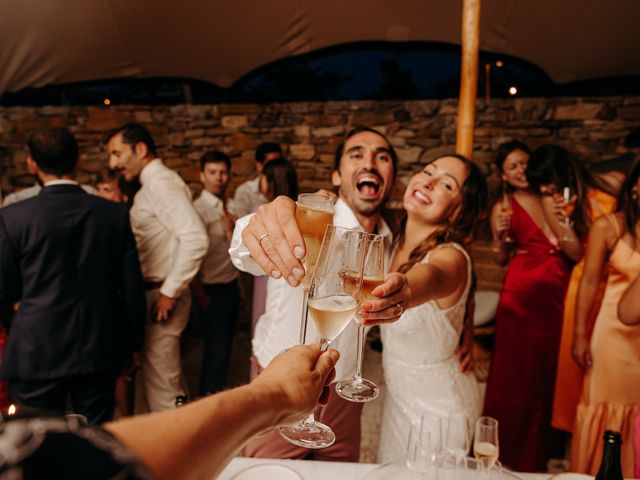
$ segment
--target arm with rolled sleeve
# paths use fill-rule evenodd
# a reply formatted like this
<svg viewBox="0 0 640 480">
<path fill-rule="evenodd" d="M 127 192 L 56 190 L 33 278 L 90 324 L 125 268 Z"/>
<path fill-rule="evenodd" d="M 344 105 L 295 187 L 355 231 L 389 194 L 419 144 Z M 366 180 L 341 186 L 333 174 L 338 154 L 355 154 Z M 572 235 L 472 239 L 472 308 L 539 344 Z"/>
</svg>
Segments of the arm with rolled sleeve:
<svg viewBox="0 0 640 480">
<path fill-rule="evenodd" d="M 242 239 L 242 233 L 250 221 L 254 214 L 250 214 L 238 219 L 236 222 L 229 250 L 230 258 L 233 264 L 237 269 L 251 274 L 255 276 L 259 276 L 266 275 L 251 256 Z"/>
<path fill-rule="evenodd" d="M 155 201 L 153 208 L 155 214 L 178 240 L 178 247 L 174 262 L 160 289 L 161 294 L 171 298 L 176 298 L 186 288 L 197 273 L 208 248 L 208 237 L 201 220 L 194 207 L 190 197 L 185 189 L 181 188 L 170 180 L 159 179 L 153 186 Z"/>
</svg>

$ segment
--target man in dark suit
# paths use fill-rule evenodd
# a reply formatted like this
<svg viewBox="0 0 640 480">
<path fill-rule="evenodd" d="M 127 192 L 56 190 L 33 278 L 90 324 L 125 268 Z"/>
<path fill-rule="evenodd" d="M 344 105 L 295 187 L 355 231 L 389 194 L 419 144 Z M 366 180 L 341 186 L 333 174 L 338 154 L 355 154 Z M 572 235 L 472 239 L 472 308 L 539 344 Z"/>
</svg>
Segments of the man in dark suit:
<svg viewBox="0 0 640 480">
<path fill-rule="evenodd" d="M 110 419 L 113 413 L 115 380 L 123 365 L 142 344 L 146 311 L 143 282 L 135 243 L 125 207 L 88 194 L 73 180 L 78 160 L 78 146 L 73 136 L 63 128 L 37 132 L 29 138 L 30 161 L 45 187 L 38 196 L 0 210 L 0 303 L 20 301 L 20 305 L 11 323 L 1 371 L 2 377 L 8 379 L 10 396 L 19 409 L 63 413 L 69 403 L 75 412 L 85 415 L 90 422 L 100 423 Z"/>
</svg>

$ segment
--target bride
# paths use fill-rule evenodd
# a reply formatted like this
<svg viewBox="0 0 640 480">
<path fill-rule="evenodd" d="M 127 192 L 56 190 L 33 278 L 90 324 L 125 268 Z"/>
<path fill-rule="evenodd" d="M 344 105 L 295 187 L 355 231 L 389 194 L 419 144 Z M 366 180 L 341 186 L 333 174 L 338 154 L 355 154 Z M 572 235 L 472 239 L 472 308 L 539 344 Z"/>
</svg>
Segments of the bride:
<svg viewBox="0 0 640 480">
<path fill-rule="evenodd" d="M 480 413 L 481 399 L 477 383 L 472 373 L 463 373 L 455 354 L 463 326 L 467 300 L 472 280 L 471 260 L 462 245 L 469 240 L 473 227 L 485 207 L 487 189 L 485 177 L 476 165 L 460 155 L 446 155 L 436 159 L 411 178 L 404 195 L 403 204 L 406 213 L 395 249 L 390 271 L 384 283 L 371 293 L 382 298 L 392 277 L 402 276 L 411 298 L 406 310 L 396 322 L 382 325 L 381 332 L 384 347 L 382 358 L 386 387 L 378 461 L 382 463 L 396 459 L 404 454 L 411 423 L 416 422 L 426 413 L 446 419 L 448 412 L 464 410 L 473 423 Z M 362 304 L 362 312 L 367 325 L 381 323 L 376 316 L 377 307 L 386 306 L 387 301 L 381 299 Z"/>
</svg>

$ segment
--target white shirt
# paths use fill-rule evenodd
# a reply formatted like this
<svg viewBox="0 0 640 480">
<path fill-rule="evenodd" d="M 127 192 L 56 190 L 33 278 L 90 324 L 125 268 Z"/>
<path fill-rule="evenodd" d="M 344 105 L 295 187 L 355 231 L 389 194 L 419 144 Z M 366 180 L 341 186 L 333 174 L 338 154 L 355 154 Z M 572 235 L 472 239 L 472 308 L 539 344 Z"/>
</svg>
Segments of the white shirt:
<svg viewBox="0 0 640 480">
<path fill-rule="evenodd" d="M 175 298 L 186 288 L 198 271 L 208 246 L 207 234 L 191 200 L 191 192 L 180 176 L 174 171 L 166 167 L 158 157 L 147 164 L 142 170 L 140 176 L 141 187 L 135 196 L 130 215 L 132 229 L 135 236 L 143 275 L 146 281 L 163 281 L 159 292 L 166 296 Z"/>
<path fill-rule="evenodd" d="M 32 186 L 12 193 L 6 196 L 2 204 L 3 207 L 34 197 L 38 195 L 42 189 L 40 184 L 37 183 Z M 95 188 L 89 185 L 80 185 L 83 190 L 89 194 L 96 194 Z M 47 185 L 54 183 L 48 181 Z M 77 184 L 77 182 L 73 181 L 73 184 Z M 59 181 L 52 181 L 57 182 Z"/>
<path fill-rule="evenodd" d="M 224 231 L 221 220 L 224 210 L 223 201 L 219 198 L 206 190 L 203 190 L 199 198 L 194 201 L 194 206 L 202 221 L 208 234 L 209 242 L 209 246 L 200 268 L 199 275 L 200 280 L 205 284 L 215 284 L 230 283 L 238 277 L 238 272 L 231 262 L 228 252 L 229 246 L 229 242 Z"/>
<path fill-rule="evenodd" d="M 228 211 L 237 217 L 241 217 L 255 212 L 261 205 L 266 204 L 268 200 L 259 190 L 260 175 L 253 180 L 249 180 L 239 185 L 236 189 L 234 198 L 228 202 Z"/>
<path fill-rule="evenodd" d="M 252 343 L 254 355 L 262 367 L 266 367 L 273 357 L 285 349 L 297 345 L 299 341 L 303 296 L 302 287 L 291 288 L 284 279 L 275 280 L 268 278 L 265 312 L 260 318 L 256 326 Z M 341 356 L 336 368 L 336 381 L 355 375 L 357 356 L 357 326 L 355 322 L 350 322 L 340 335 L 332 342 L 331 347 L 340 351 Z M 242 242 L 241 234 L 250 219 L 250 215 L 237 220 L 229 252 L 232 261 L 238 269 L 257 275 L 265 275 L 255 262 Z M 347 228 L 363 230 L 351 208 L 340 198 L 335 204 L 334 224 Z M 385 238 L 385 268 L 388 269 L 391 252 L 392 234 L 384 220 L 380 219 L 377 228 L 377 233 Z M 308 320 L 306 343 L 319 342 L 319 337 L 311 319 Z"/>
</svg>

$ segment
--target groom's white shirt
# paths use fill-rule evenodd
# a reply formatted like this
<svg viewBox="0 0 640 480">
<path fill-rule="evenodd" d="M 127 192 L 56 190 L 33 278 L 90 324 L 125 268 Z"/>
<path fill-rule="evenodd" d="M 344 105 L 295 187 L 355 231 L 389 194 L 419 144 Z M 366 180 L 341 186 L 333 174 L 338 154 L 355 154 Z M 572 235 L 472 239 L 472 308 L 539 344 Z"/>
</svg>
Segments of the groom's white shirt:
<svg viewBox="0 0 640 480">
<path fill-rule="evenodd" d="M 260 317 L 256 326 L 252 342 L 253 353 L 262 368 L 266 367 L 273 357 L 283 350 L 299 344 L 299 339 L 303 294 L 302 287 L 293 288 L 283 279 L 275 280 L 270 278 L 267 284 L 267 291 L 265 313 Z M 341 356 L 336 367 L 336 381 L 355 375 L 357 352 L 357 327 L 355 322 L 350 322 L 341 334 L 332 342 L 331 347 L 340 351 Z M 265 275 L 250 255 L 243 243 L 241 235 L 252 215 L 247 215 L 236 222 L 229 254 L 234 265 L 240 270 L 256 275 Z M 352 210 L 341 198 L 335 203 L 334 224 L 342 227 L 363 230 Z M 387 224 L 381 218 L 377 225 L 377 233 L 385 238 L 385 268 L 388 272 L 391 257 L 392 234 Z M 319 342 L 319 337 L 311 319 L 309 319 L 306 338 L 308 343 Z"/>
</svg>

